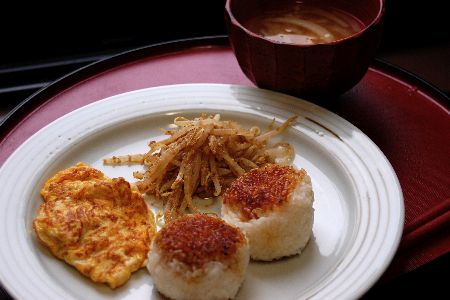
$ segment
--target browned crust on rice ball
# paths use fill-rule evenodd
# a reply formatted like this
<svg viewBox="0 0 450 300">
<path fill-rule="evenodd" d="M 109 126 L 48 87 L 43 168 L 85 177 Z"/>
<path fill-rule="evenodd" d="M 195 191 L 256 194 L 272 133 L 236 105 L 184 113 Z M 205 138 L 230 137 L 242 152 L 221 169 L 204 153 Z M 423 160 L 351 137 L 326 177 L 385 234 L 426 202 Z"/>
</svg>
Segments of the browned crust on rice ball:
<svg viewBox="0 0 450 300">
<path fill-rule="evenodd" d="M 164 261 L 171 261 L 176 260 L 183 263 L 193 269 L 200 268 L 206 263 L 212 261 L 217 261 L 224 262 L 232 260 L 239 246 L 246 242 L 245 237 L 239 229 L 229 225 L 220 218 L 199 214 L 194 215 L 187 215 L 171 222 L 164 227 L 157 235 L 154 241 L 161 251 Z"/>
<path fill-rule="evenodd" d="M 237 178 L 226 191 L 223 197 L 223 203 L 235 211 L 239 213 L 242 221 L 247 221 L 251 219 L 258 219 L 261 213 L 271 211 L 275 208 L 281 206 L 288 201 L 290 195 L 296 188 L 299 182 L 303 180 L 307 173 L 303 169 L 299 171 L 290 166 L 283 166 L 272 164 L 261 168 L 254 169 Z"/>
</svg>

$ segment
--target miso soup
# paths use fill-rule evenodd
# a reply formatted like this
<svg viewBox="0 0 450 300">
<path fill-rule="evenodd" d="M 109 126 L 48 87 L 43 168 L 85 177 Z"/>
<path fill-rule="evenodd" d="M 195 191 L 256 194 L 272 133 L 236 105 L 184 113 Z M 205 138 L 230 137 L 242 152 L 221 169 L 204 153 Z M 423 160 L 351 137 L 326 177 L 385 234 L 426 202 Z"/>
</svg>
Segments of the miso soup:
<svg viewBox="0 0 450 300">
<path fill-rule="evenodd" d="M 339 9 L 323 5 L 317 6 L 313 6 L 300 3 L 296 3 L 295 6 L 278 10 L 269 11 L 249 19 L 245 21 L 243 25 L 251 31 L 266 38 L 279 42 L 306 45 L 328 43 L 346 38 L 362 30 L 364 26 L 362 22 L 352 15 Z"/>
</svg>

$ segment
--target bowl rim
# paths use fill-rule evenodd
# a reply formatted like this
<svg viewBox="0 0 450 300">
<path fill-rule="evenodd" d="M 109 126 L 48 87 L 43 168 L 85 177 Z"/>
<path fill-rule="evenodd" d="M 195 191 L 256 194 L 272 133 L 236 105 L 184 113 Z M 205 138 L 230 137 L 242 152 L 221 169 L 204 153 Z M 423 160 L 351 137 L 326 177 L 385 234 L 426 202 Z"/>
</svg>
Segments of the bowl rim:
<svg viewBox="0 0 450 300">
<path fill-rule="evenodd" d="M 282 42 L 266 38 L 261 35 L 257 34 L 243 26 L 236 18 L 232 12 L 231 7 L 231 2 L 234 0 L 226 0 L 225 6 L 225 10 L 228 15 L 230 21 L 233 25 L 237 26 L 247 34 L 255 38 L 268 42 L 272 44 L 281 45 L 310 48 L 311 47 L 323 47 L 334 46 L 341 43 L 358 38 L 371 28 L 380 23 L 385 13 L 385 0 L 378 0 L 380 6 L 376 16 L 372 21 L 361 30 L 347 37 L 330 42 L 326 43 L 308 44 L 298 44 L 294 43 Z"/>
</svg>

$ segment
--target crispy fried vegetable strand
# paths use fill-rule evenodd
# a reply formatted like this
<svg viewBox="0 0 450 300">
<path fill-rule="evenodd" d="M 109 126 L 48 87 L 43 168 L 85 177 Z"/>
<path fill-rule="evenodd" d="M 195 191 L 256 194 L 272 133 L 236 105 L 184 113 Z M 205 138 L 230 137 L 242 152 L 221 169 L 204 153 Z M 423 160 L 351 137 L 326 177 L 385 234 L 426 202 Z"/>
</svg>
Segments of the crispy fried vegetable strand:
<svg viewBox="0 0 450 300">
<path fill-rule="evenodd" d="M 103 160 L 105 164 L 117 165 L 122 164 L 141 164 L 145 166 L 145 171 L 133 173 L 139 181 L 135 184 L 141 192 L 153 195 L 165 203 L 164 218 L 166 223 L 182 215 L 188 210 L 192 212 L 199 212 L 194 204 L 193 197 L 208 198 L 219 196 L 235 178 L 254 168 L 276 162 L 291 163 L 294 156 L 293 148 L 288 143 L 276 144 L 277 149 L 270 148 L 267 144 L 270 138 L 281 133 L 293 123 L 297 117 L 293 116 L 276 128 L 274 119 L 270 125 L 268 131 L 263 134 L 257 126 L 247 130 L 234 121 L 222 121 L 219 114 L 213 116 L 202 113 L 201 117 L 192 120 L 182 117 L 175 118 L 174 123 L 178 128 L 174 130 L 162 130 L 169 137 L 159 142 L 153 140 L 149 144 L 150 150 L 144 154 L 117 156 Z"/>
</svg>

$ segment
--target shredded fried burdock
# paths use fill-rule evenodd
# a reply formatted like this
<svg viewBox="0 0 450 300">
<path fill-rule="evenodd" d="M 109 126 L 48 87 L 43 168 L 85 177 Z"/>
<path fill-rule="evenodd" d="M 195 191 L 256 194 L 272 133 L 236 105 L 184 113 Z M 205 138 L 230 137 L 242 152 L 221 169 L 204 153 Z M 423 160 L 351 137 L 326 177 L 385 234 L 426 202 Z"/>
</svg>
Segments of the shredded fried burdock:
<svg viewBox="0 0 450 300">
<path fill-rule="evenodd" d="M 158 199 L 165 201 L 164 218 L 166 223 L 184 214 L 187 208 L 192 212 L 198 212 L 198 208 L 193 204 L 193 196 L 207 198 L 219 196 L 231 183 L 234 179 L 250 170 L 264 165 L 268 163 L 290 164 L 294 156 L 293 148 L 288 143 L 278 143 L 269 148 L 267 144 L 269 139 L 285 130 L 298 116 L 294 116 L 288 119 L 280 126 L 272 129 L 275 121 L 270 124 L 268 132 L 262 133 L 258 127 L 248 129 L 242 128 L 238 123 L 231 121 L 222 121 L 217 113 L 214 117 L 203 113 L 201 117 L 190 120 L 183 117 L 176 117 L 173 123 L 177 126 L 177 130 L 164 130 L 168 138 L 158 142 L 152 140 L 149 144 L 150 150 L 145 154 L 115 156 L 104 160 L 104 164 L 129 164 L 134 163 L 143 164 L 147 169 L 143 172 L 134 172 L 134 177 L 140 180 L 136 184 L 141 192 L 153 195 Z"/>
</svg>

